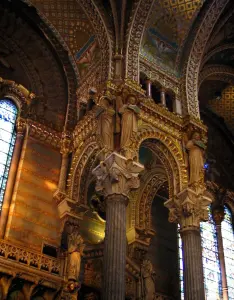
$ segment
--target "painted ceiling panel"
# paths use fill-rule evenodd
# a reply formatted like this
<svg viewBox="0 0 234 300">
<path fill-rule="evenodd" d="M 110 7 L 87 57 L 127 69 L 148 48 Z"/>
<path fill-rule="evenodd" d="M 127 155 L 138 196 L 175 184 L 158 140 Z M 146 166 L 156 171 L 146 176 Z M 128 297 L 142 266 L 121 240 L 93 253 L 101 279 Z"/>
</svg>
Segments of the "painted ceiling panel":
<svg viewBox="0 0 234 300">
<path fill-rule="evenodd" d="M 48 19 L 63 38 L 67 44 L 75 58 L 81 77 L 87 72 L 89 66 L 100 57 L 100 53 L 98 45 L 96 38 L 93 34 L 94 31 L 91 25 L 84 12 L 76 0 L 31 0 L 31 3 Z"/>
<path fill-rule="evenodd" d="M 176 64 L 178 56 L 193 22 L 205 0 L 155 0 L 153 9 L 148 21 L 148 24 L 145 31 L 142 43 L 141 54 L 144 58 L 156 64 L 165 71 L 176 74 Z"/>
</svg>

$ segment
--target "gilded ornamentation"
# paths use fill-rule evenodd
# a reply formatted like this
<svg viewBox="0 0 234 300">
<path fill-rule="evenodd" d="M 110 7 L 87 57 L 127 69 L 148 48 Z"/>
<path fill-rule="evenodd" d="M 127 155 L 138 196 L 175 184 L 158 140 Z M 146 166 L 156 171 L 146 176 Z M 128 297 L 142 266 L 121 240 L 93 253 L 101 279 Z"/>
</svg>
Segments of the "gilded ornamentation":
<svg viewBox="0 0 234 300">
<path fill-rule="evenodd" d="M 166 201 L 164 205 L 169 209 L 169 221 L 175 223 L 179 223 L 182 230 L 191 227 L 199 227 L 201 221 L 206 221 L 208 218 L 208 207 L 212 201 L 209 195 L 205 193 L 206 189 L 202 181 L 194 184 L 191 187 L 184 190 L 177 195 Z"/>
<path fill-rule="evenodd" d="M 130 190 L 138 188 L 140 183 L 139 181 L 138 174 L 145 168 L 140 164 L 131 160 L 128 160 L 124 157 L 115 152 L 114 152 L 109 156 L 94 169 L 92 173 L 96 176 L 97 180 L 96 185 L 96 191 L 106 196 L 114 194 L 120 194 L 128 196 L 128 193 Z"/>
</svg>

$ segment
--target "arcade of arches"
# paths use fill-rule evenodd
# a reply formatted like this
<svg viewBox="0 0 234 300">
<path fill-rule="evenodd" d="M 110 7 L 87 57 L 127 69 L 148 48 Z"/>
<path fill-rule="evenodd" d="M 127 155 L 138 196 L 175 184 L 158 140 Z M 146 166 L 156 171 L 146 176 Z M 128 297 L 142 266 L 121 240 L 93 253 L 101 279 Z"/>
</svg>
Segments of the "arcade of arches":
<svg viewBox="0 0 234 300">
<path fill-rule="evenodd" d="M 233 233 L 234 209 L 234 2 L 229 0 L 0 0 L 0 300 L 56 300 L 60 299 L 113 300 L 170 300 L 174 299 L 197 300 L 234 299 L 234 237 Z"/>
</svg>

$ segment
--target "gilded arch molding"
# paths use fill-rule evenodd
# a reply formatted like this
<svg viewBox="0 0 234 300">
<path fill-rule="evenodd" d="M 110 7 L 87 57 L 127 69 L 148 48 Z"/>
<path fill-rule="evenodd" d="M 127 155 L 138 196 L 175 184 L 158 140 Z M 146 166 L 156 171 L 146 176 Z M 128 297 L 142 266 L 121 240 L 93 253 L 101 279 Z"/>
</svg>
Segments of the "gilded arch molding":
<svg viewBox="0 0 234 300">
<path fill-rule="evenodd" d="M 230 83 L 234 83 L 234 68 L 229 67 L 227 66 L 215 65 L 212 65 L 205 67 L 202 71 L 199 76 L 198 88 L 200 88 L 202 83 L 210 77 L 213 79 L 217 78 L 219 80 L 224 81 Z"/>
<path fill-rule="evenodd" d="M 196 118 L 200 118 L 199 106 L 198 99 L 198 82 L 200 67 L 202 59 L 207 43 L 215 25 L 225 8 L 229 1 L 230 0 L 212 0 L 209 7 L 204 14 L 202 19 L 197 29 L 187 61 L 185 71 L 185 100 L 187 105 L 184 108 L 189 115 L 192 115 Z"/>
<path fill-rule="evenodd" d="M 102 79 L 103 81 L 109 79 L 111 79 L 113 74 L 112 61 L 112 56 L 114 44 L 114 34 L 109 28 L 106 20 L 104 14 L 102 14 L 100 7 L 100 3 L 98 6 L 97 3 L 93 0 L 78 0 L 79 3 L 85 12 L 92 25 L 97 35 L 98 42 L 102 52 Z"/>
<path fill-rule="evenodd" d="M 133 8 L 132 13 L 130 17 L 130 21 L 128 25 L 127 33 L 128 33 L 127 37 L 126 46 L 126 56 L 125 77 L 135 81 L 139 81 L 139 65 L 140 47 L 145 28 L 152 7 L 155 0 L 138 0 L 135 4 Z"/>
<path fill-rule="evenodd" d="M 188 177 L 187 170 L 185 166 L 184 161 L 182 150 L 180 145 L 174 141 L 172 137 L 170 137 L 166 134 L 158 130 L 154 129 L 146 129 L 148 130 L 143 130 L 139 131 L 132 142 L 132 148 L 134 152 L 138 153 L 139 150 L 141 145 L 145 140 L 150 139 L 155 139 L 160 141 L 165 147 L 169 151 L 169 155 L 173 158 L 176 163 L 177 168 L 179 173 L 179 189 L 178 193 L 180 191 L 187 186 L 188 182 Z"/>
<path fill-rule="evenodd" d="M 151 229 L 151 209 L 152 203 L 158 191 L 167 181 L 166 177 L 163 176 L 159 174 L 155 174 L 151 176 L 150 177 L 144 186 L 142 190 L 142 193 L 140 193 L 138 198 L 137 199 L 135 217 L 135 226 L 139 228 L 150 229 Z"/>
</svg>

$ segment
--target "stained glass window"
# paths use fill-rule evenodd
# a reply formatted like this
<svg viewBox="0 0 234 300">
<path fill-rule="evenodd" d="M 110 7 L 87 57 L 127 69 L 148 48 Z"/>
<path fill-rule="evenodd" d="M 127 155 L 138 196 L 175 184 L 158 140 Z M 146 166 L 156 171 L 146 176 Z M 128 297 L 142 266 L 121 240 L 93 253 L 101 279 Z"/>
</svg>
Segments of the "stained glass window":
<svg viewBox="0 0 234 300">
<path fill-rule="evenodd" d="M 201 225 L 202 252 L 203 258 L 203 262 L 204 280 L 206 300 L 217 300 L 221 299 L 220 294 L 221 296 L 221 282 L 220 267 L 218 261 L 218 252 L 216 238 L 216 233 L 215 226 L 212 219 L 211 213 L 209 211 L 209 218 L 208 222 L 202 222 Z M 180 235 L 178 235 L 179 243 L 180 280 L 181 295 L 181 299 L 184 300 L 183 281 L 183 269 L 182 248 L 182 244 L 181 240 Z"/>
<path fill-rule="evenodd" d="M 201 230 L 202 248 L 203 264 L 204 280 L 206 300 L 219 300 L 222 293 L 221 288 L 221 278 L 219 261 L 218 254 L 217 241 L 215 225 L 212 218 L 211 212 L 209 212 L 209 218 L 207 222 L 201 222 Z"/>
<path fill-rule="evenodd" d="M 232 220 L 232 216 L 230 210 L 226 207 L 224 207 L 225 211 L 225 216 L 221 226 L 223 241 L 224 254 L 225 258 L 226 272 L 227 279 L 228 291 L 229 300 L 234 299 L 234 238 Z"/>
<path fill-rule="evenodd" d="M 181 240 L 179 231 L 180 227 L 178 225 L 178 237 L 179 253 L 179 266 L 180 270 L 179 268 L 180 283 L 181 299 L 182 300 L 184 300 L 184 295 L 183 278 L 183 266 L 182 249 L 182 240 Z"/>
<path fill-rule="evenodd" d="M 8 99 L 3 99 L 5 100 L 0 100 L 0 209 L 1 211 L 5 191 L 10 165 L 14 147 L 16 137 L 15 130 L 15 123 L 17 116 L 17 109 L 15 105 Z"/>
</svg>

